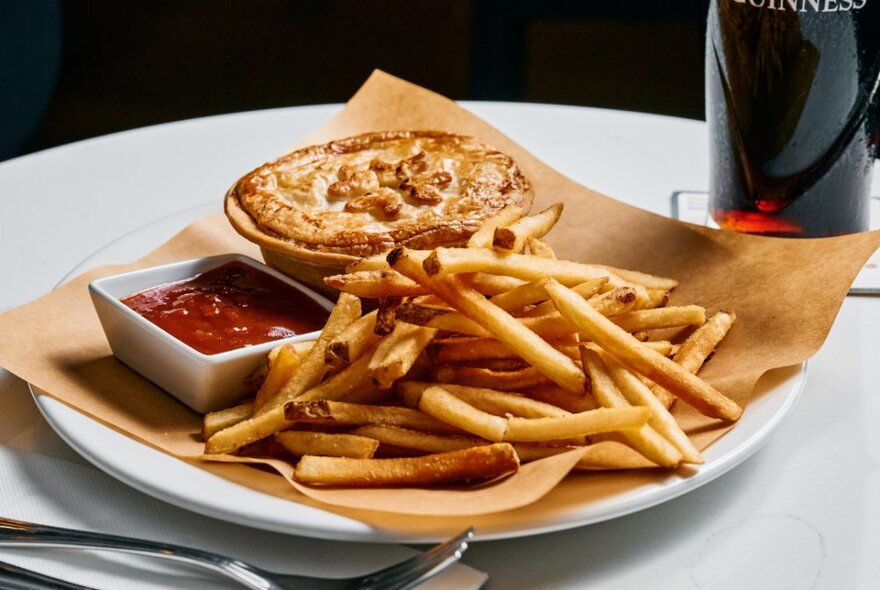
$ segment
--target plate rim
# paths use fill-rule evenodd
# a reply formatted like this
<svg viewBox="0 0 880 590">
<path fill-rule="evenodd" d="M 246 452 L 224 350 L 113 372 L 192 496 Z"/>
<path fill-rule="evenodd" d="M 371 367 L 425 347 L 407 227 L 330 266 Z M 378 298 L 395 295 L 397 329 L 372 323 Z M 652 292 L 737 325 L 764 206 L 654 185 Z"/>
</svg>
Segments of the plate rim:
<svg viewBox="0 0 880 590">
<path fill-rule="evenodd" d="M 40 392 L 27 384 L 39 410 L 53 430 L 78 453 L 96 467 L 129 486 L 151 496 L 199 514 L 264 530 L 332 540 L 389 543 L 433 543 L 445 538 L 443 534 L 427 534 L 379 528 L 358 520 L 260 492 L 229 480 L 139 442 Z M 534 526 L 505 528 L 478 534 L 476 541 L 519 538 L 576 528 L 619 518 L 667 502 L 705 485 L 739 465 L 760 449 L 800 398 L 806 384 L 807 362 L 787 368 L 793 372 L 765 393 L 778 402 L 770 417 L 743 441 L 718 457 L 697 468 L 697 473 L 626 498 L 616 506 L 582 518 L 555 520 Z M 264 501 L 281 502 L 294 507 L 294 513 L 281 520 L 273 520 L 259 509 L 253 509 L 259 502 L 244 503 L 248 510 L 230 510 L 211 502 L 212 495 L 203 495 L 207 500 L 199 502 L 177 484 L 164 484 L 162 477 L 153 482 L 148 476 L 137 477 L 148 470 L 123 468 L 124 462 L 114 457 L 115 445 L 93 447 L 87 437 L 77 437 L 76 428 L 69 427 L 80 418 L 92 427 L 91 435 L 121 437 L 147 451 L 161 467 L 162 461 L 172 461 L 216 479 L 218 484 Z M 137 239 L 138 235 L 163 224 L 189 223 L 191 216 L 199 217 L 219 211 L 219 206 L 212 200 L 148 222 L 112 240 L 85 258 L 61 279 L 60 285 L 93 264 L 94 259 L 113 250 L 128 239 Z M 315 524 L 308 518 L 298 523 L 299 512 L 329 520 L 334 524 Z M 752 400 L 742 418 L 747 417 L 756 400 Z"/>
</svg>

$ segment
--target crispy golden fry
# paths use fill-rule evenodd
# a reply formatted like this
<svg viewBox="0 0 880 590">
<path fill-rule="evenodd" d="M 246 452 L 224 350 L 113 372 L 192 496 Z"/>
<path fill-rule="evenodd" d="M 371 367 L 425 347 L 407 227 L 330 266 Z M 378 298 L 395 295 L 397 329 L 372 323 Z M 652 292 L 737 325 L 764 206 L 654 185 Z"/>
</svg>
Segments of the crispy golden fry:
<svg viewBox="0 0 880 590">
<path fill-rule="evenodd" d="M 591 306 L 604 316 L 609 317 L 625 313 L 631 309 L 635 304 L 637 300 L 637 291 L 632 287 L 619 287 L 612 290 L 590 298 L 589 302 Z"/>
<path fill-rule="evenodd" d="M 423 265 L 428 275 L 441 277 L 451 274 L 473 272 L 482 272 L 507 275 L 526 280 L 535 280 L 545 277 L 551 277 L 567 286 L 572 286 L 591 279 L 607 277 L 611 285 L 615 287 L 634 284 L 653 289 L 673 289 L 677 284 L 676 280 L 604 265 L 587 264 L 564 260 L 554 260 L 514 253 L 502 252 L 488 249 L 446 248 L 440 247 L 433 250 L 424 260 Z"/>
<path fill-rule="evenodd" d="M 354 362 L 324 381 L 305 391 L 294 399 L 298 401 L 327 400 L 341 400 L 357 393 L 364 393 L 377 389 L 370 376 L 368 368 L 374 354 L 375 349 L 364 354 Z"/>
<path fill-rule="evenodd" d="M 380 425 L 368 425 L 357 428 L 353 431 L 356 435 L 374 439 L 383 444 L 430 453 L 446 452 L 488 444 L 485 439 L 467 436 L 453 435 L 446 434 L 442 435 L 392 426 Z"/>
<path fill-rule="evenodd" d="M 522 369 L 509 371 L 502 371 L 485 368 L 446 364 L 435 366 L 431 372 L 434 380 L 440 383 L 448 383 L 474 387 L 491 388 L 508 391 L 522 390 L 530 387 L 552 383 L 548 377 L 534 367 L 529 366 Z"/>
<path fill-rule="evenodd" d="M 284 409 L 284 414 L 287 418 L 288 424 L 299 423 L 320 424 L 342 426 L 360 426 L 372 424 L 386 425 L 438 433 L 455 433 L 462 434 L 460 430 L 415 409 L 393 406 L 379 406 L 322 400 L 306 402 L 295 401 L 287 404 Z"/>
<path fill-rule="evenodd" d="M 674 348 L 674 346 L 670 341 L 666 340 L 660 341 L 647 341 L 643 343 L 645 346 L 650 348 L 662 355 L 668 357 L 671 355 Z"/>
<path fill-rule="evenodd" d="M 326 433 L 306 431 L 286 431 L 275 434 L 275 440 L 293 455 L 310 455 L 357 458 L 372 458 L 379 446 L 379 441 L 368 437 L 337 433 Z"/>
<path fill-rule="evenodd" d="M 546 302 L 550 303 L 546 308 L 548 313 L 555 311 L 544 287 L 546 279 L 542 279 L 537 281 L 533 281 L 492 297 L 490 302 L 507 311 L 513 311 L 535 303 Z M 601 289 L 607 282 L 607 278 L 590 280 L 575 287 L 575 291 L 585 297 L 590 297 Z M 529 316 L 543 315 L 530 313 Z"/>
<path fill-rule="evenodd" d="M 379 343 L 369 363 L 368 372 L 374 383 L 381 389 L 390 388 L 394 381 L 404 376 L 412 367 L 418 357 L 436 335 L 437 330 L 400 322 L 396 326 L 392 332 Z"/>
<path fill-rule="evenodd" d="M 351 264 L 346 267 L 346 273 L 352 273 L 364 271 L 391 270 L 387 260 L 387 253 L 383 253 L 363 258 Z M 410 250 L 411 255 L 414 259 L 423 260 L 430 254 L 430 251 L 424 250 Z"/>
<path fill-rule="evenodd" d="M 510 417 L 507 421 L 507 428 L 504 440 L 514 442 L 534 442 L 567 439 L 580 436 L 607 432 L 637 429 L 644 425 L 650 416 L 650 410 L 641 406 L 632 406 L 623 408 L 601 408 L 560 417 L 528 418 Z"/>
<path fill-rule="evenodd" d="M 576 394 L 552 384 L 553 385 L 537 386 L 529 389 L 528 395 L 534 399 L 560 408 L 572 413 L 577 413 L 599 408 L 599 406 L 592 394 Z M 579 357 L 580 356 L 579 349 L 575 348 Z"/>
<path fill-rule="evenodd" d="M 545 301 L 549 298 L 544 287 L 545 279 L 529 282 L 494 296 L 491 298 L 491 302 L 502 309 L 509 312 L 519 309 L 526 306 Z"/>
<path fill-rule="evenodd" d="M 629 442 L 632 447 L 648 459 L 666 467 L 675 467 L 683 460 L 683 454 L 673 444 L 658 433 L 651 424 L 654 410 L 660 403 L 651 405 L 639 403 L 637 407 L 648 407 L 652 413 L 648 423 L 637 429 L 622 432 L 623 437 Z M 618 408 L 633 407 L 621 392 L 607 371 L 604 363 L 597 353 L 584 346 L 581 351 L 584 368 L 591 380 L 591 391 L 600 404 L 607 408 Z M 664 414 L 669 414 L 664 407 L 660 406 Z"/>
<path fill-rule="evenodd" d="M 338 335 L 361 315 L 361 307 L 360 300 L 354 296 L 346 293 L 342 293 L 332 311 L 320 335 L 307 356 L 300 366 L 293 374 L 291 379 L 281 388 L 277 394 L 259 405 L 255 403 L 255 416 L 282 406 L 287 402 L 295 398 L 319 382 L 324 375 L 327 369 L 324 359 L 327 345 Z"/>
<path fill-rule="evenodd" d="M 702 326 L 696 330 L 680 345 L 672 349 L 673 360 L 679 364 L 687 371 L 696 374 L 702 366 L 706 359 L 725 336 L 735 320 L 735 313 L 718 312 L 714 315 Z M 651 391 L 668 409 L 675 399 L 670 392 L 656 383 L 648 383 Z"/>
<path fill-rule="evenodd" d="M 441 387 L 449 393 L 482 411 L 498 416 L 512 415 L 527 418 L 556 417 L 568 415 L 567 411 L 553 405 L 536 400 L 524 395 L 511 393 L 487 388 L 480 388 L 450 384 L 445 384 Z M 435 384 L 409 381 L 397 384 L 397 392 L 407 405 L 417 406 L 422 393 Z"/>
<path fill-rule="evenodd" d="M 731 328 L 735 320 L 735 313 L 717 312 L 706 323 L 692 333 L 681 345 L 675 355 L 673 360 L 679 364 L 686 370 L 696 374 L 705 361 Z"/>
<path fill-rule="evenodd" d="M 530 254 L 543 258 L 554 259 L 558 258 L 550 245 L 540 239 L 532 238 L 527 238 L 527 244 Z"/>
<path fill-rule="evenodd" d="M 685 306 L 667 307 L 626 312 L 612 317 L 612 321 L 623 329 L 629 332 L 684 326 L 702 326 L 706 320 L 705 309 L 696 305 L 687 305 Z"/>
<path fill-rule="evenodd" d="M 533 332 L 520 324 L 506 312 L 486 300 L 483 295 L 465 285 L 454 276 L 441 280 L 428 277 L 417 259 L 410 257 L 406 249 L 400 248 L 389 253 L 389 263 L 403 274 L 416 281 L 429 287 L 435 294 L 492 333 L 520 356 L 555 382 L 573 391 L 581 391 L 585 380 L 583 373 L 571 359 L 555 349 Z"/>
<path fill-rule="evenodd" d="M 519 462 L 513 447 L 505 443 L 496 443 L 448 452 L 413 457 L 378 459 L 358 459 L 305 456 L 297 464 L 294 476 L 300 482 L 317 485 L 358 486 L 401 486 L 426 485 L 491 479 L 514 472 L 518 469 Z"/>
<path fill-rule="evenodd" d="M 379 336 L 374 333 L 377 315 L 378 311 L 374 310 L 356 320 L 328 343 L 325 352 L 325 363 L 335 372 L 357 359 L 367 350 L 378 342 Z"/>
<path fill-rule="evenodd" d="M 457 363 L 472 363 L 479 362 L 484 366 L 498 370 L 505 370 L 497 367 L 490 367 L 481 361 L 508 359 L 521 360 L 519 356 L 508 347 L 499 341 L 491 338 L 473 337 L 453 337 L 433 341 L 429 348 L 429 355 L 436 364 Z M 564 338 L 547 340 L 551 345 L 571 358 L 579 360 L 580 358 L 577 346 L 569 337 Z"/>
<path fill-rule="evenodd" d="M 737 404 L 719 392 L 715 388 L 685 370 L 678 364 L 649 348 L 599 313 L 578 295 L 558 283 L 550 282 L 546 287 L 560 312 L 576 325 L 580 331 L 630 369 L 634 370 L 669 390 L 674 395 L 684 400 L 706 415 L 732 421 L 741 417 L 742 410 Z"/>
<path fill-rule="evenodd" d="M 623 279 L 605 268 L 596 265 L 584 264 L 563 260 L 552 260 L 515 253 L 501 252 L 490 249 L 478 249 L 444 248 L 434 249 L 424 260 L 423 267 L 429 276 L 439 278 L 458 273 L 480 272 L 511 276 L 528 281 L 539 280 L 546 277 L 552 277 L 569 286 L 577 285 L 586 281 L 603 277 L 623 283 Z"/>
<path fill-rule="evenodd" d="M 397 310 L 396 319 L 406 323 L 449 332 L 474 336 L 489 337 L 489 332 L 478 324 L 459 313 L 444 309 L 416 304 L 403 304 Z"/>
<path fill-rule="evenodd" d="M 323 282 L 331 287 L 364 298 L 402 297 L 423 295 L 427 293 L 426 288 L 391 270 L 376 270 L 374 271 L 363 271 L 326 277 Z"/>
<path fill-rule="evenodd" d="M 470 238 L 467 243 L 468 248 L 485 248 L 491 246 L 494 234 L 496 228 L 505 226 L 513 223 L 523 217 L 524 213 L 520 207 L 512 205 L 506 207 L 494 215 L 485 220 L 480 227 Z"/>
<path fill-rule="evenodd" d="M 592 306 L 605 316 L 610 316 L 625 312 L 632 308 L 636 299 L 636 292 L 634 288 L 628 286 L 615 288 L 602 294 L 597 294 L 607 283 L 607 277 L 596 280 L 588 281 L 574 287 L 574 291 L 589 301 Z M 548 300 L 528 311 L 523 317 L 538 317 L 558 313 L 553 300 Z M 598 285 L 596 290 L 592 289 Z"/>
<path fill-rule="evenodd" d="M 529 238 L 540 238 L 547 234 L 557 222 L 563 210 L 563 203 L 556 203 L 536 215 L 524 217 L 509 225 L 497 227 L 494 232 L 492 243 L 494 248 L 515 252 L 522 252 Z"/>
<path fill-rule="evenodd" d="M 380 336 L 384 336 L 390 334 L 393 330 L 396 324 L 396 311 L 402 302 L 402 298 L 396 297 L 387 297 L 379 299 L 376 320 L 374 328 L 374 333 Z"/>
<path fill-rule="evenodd" d="M 496 295 L 510 290 L 527 282 L 523 280 L 508 276 L 499 275 L 477 272 L 479 273 L 464 274 L 460 276 L 461 280 L 479 292 L 485 295 Z"/>
<path fill-rule="evenodd" d="M 269 409 L 263 413 L 237 423 L 215 433 L 206 441 L 205 454 L 220 454 L 233 452 L 249 444 L 253 443 L 289 427 L 290 423 L 285 417 L 283 407 Z"/>
<path fill-rule="evenodd" d="M 234 425 L 250 417 L 252 412 L 253 405 L 252 401 L 238 405 L 205 414 L 203 418 L 202 438 L 206 441 L 217 432 Z"/>
<path fill-rule="evenodd" d="M 663 404 L 640 379 L 609 355 L 603 354 L 602 358 L 610 376 L 623 396 L 633 405 L 644 405 L 651 409 L 652 415 L 648 423 L 658 434 L 662 436 L 680 451 L 684 462 L 698 464 L 703 462 L 702 456 Z M 643 452 L 648 459 L 653 458 Z M 589 354 L 584 350 L 582 354 Z"/>
<path fill-rule="evenodd" d="M 507 426 L 507 420 L 480 410 L 448 392 L 440 386 L 432 385 L 423 391 L 418 400 L 418 408 L 423 412 L 439 420 L 490 441 L 500 441 L 504 439 Z"/>
<path fill-rule="evenodd" d="M 291 345 L 284 345 L 273 349 L 275 354 L 265 379 L 256 395 L 255 401 L 252 407 L 260 407 L 272 398 L 276 396 L 283 386 L 290 381 L 295 371 L 299 369 L 302 363 L 302 359 Z"/>
<path fill-rule="evenodd" d="M 658 289 L 642 289 L 638 291 L 638 297 L 633 309 L 649 309 L 660 308 L 666 306 L 668 302 L 670 294 L 668 290 Z"/>
</svg>

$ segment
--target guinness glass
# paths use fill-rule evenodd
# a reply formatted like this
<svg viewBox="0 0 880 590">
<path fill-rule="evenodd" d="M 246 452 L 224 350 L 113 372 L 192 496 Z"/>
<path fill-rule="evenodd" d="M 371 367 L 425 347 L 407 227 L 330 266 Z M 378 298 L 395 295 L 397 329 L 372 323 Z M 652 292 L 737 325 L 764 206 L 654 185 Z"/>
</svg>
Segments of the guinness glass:
<svg viewBox="0 0 880 590">
<path fill-rule="evenodd" d="M 880 0 L 712 0 L 707 29 L 706 75 L 707 109 L 711 151 L 710 212 L 720 227 L 736 231 L 788 237 L 821 237 L 867 230 L 870 180 L 876 141 L 875 128 L 880 61 Z"/>
</svg>

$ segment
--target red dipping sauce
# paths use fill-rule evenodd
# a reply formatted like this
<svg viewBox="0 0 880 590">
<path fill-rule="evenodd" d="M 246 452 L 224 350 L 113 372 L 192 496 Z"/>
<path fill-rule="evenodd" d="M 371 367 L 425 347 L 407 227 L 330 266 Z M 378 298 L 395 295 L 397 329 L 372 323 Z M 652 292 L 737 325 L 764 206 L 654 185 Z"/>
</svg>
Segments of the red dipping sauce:
<svg viewBox="0 0 880 590">
<path fill-rule="evenodd" d="M 329 312 L 299 290 L 249 265 L 235 260 L 189 279 L 162 285 L 134 294 L 122 300 L 124 304 L 154 324 L 201 353 L 214 354 L 319 330 L 323 327 Z"/>
</svg>

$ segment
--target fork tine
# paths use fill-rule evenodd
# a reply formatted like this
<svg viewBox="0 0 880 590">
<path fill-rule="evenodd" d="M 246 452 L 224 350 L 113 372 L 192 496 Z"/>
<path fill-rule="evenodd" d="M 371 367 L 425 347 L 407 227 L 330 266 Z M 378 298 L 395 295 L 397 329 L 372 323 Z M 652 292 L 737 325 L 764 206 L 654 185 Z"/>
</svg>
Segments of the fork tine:
<svg viewBox="0 0 880 590">
<path fill-rule="evenodd" d="M 392 589 L 412 588 L 416 584 L 429 578 L 459 559 L 467 548 L 467 541 L 473 538 L 475 530 L 471 527 L 466 530 L 429 550 L 414 557 L 369 575 L 362 579 L 360 588 L 365 589 L 373 588 Z"/>
</svg>

